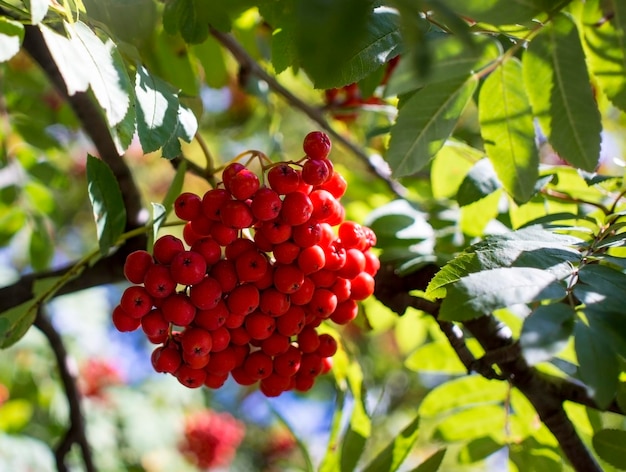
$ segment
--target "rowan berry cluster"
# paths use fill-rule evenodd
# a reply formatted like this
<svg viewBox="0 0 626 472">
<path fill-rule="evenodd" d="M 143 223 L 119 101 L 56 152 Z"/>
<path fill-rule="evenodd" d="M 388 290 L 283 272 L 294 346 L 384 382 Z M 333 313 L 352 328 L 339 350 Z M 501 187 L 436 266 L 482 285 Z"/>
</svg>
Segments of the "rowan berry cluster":
<svg viewBox="0 0 626 472">
<path fill-rule="evenodd" d="M 313 131 L 304 138 L 305 157 L 297 162 L 271 163 L 263 167 L 262 182 L 254 172 L 239 162 L 230 163 L 222 172 L 222 182 L 201 197 L 193 193 L 183 193 L 174 202 L 174 211 L 185 223 L 182 240 L 172 235 L 162 236 L 155 242 L 152 255 L 142 250 L 129 254 L 124 269 L 127 279 L 134 284 L 126 289 L 113 313 L 113 322 L 119 331 L 131 331 L 141 327 L 151 342 L 159 345 L 153 352 L 152 363 L 156 371 L 171 373 L 185 386 L 220 388 L 230 375 L 240 385 L 252 385 L 259 382 L 260 389 L 266 396 L 277 396 L 289 389 L 305 391 L 311 388 L 319 374 L 328 372 L 337 349 L 337 340 L 329 333 L 318 333 L 317 329 L 325 319 L 343 325 L 354 319 L 358 311 L 357 301 L 370 297 L 374 290 L 374 276 L 381 263 L 371 249 L 377 239 L 371 229 L 344 219 L 345 212 L 340 200 L 346 189 L 346 182 L 328 160 L 331 144 L 327 134 Z"/>
<path fill-rule="evenodd" d="M 224 467 L 229 465 L 233 459 L 240 444 L 245 434 L 245 425 L 226 412 L 221 413 L 210 410 L 202 410 L 186 418 L 184 430 L 184 437 L 179 446 L 180 452 L 200 469 L 204 470 L 216 467 Z"/>
</svg>

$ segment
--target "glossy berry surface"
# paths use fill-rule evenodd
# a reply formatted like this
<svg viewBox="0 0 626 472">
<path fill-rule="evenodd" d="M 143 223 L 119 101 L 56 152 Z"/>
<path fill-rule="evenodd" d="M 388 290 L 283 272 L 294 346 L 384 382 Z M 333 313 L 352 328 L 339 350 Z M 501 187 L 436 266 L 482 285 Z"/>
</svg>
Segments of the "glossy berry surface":
<svg viewBox="0 0 626 472">
<path fill-rule="evenodd" d="M 332 358 L 341 347 L 336 335 L 319 329 L 323 324 L 346 325 L 358 316 L 360 302 L 373 294 L 375 275 L 381 264 L 372 248 L 377 240 L 372 230 L 354 221 L 345 221 L 345 209 L 340 201 L 348 185 L 328 159 L 332 144 L 325 133 L 315 131 L 304 137 L 303 146 L 306 156 L 296 161 L 261 163 L 261 174 L 241 162 L 234 162 L 224 167 L 221 183 L 201 195 L 185 191 L 174 201 L 174 213 L 184 224 L 182 236 L 164 235 L 156 240 L 152 252 L 138 250 L 127 257 L 123 272 L 130 283 L 112 314 L 113 325 L 122 333 L 140 329 L 155 347 L 151 360 L 155 371 L 171 375 L 188 388 L 220 388 L 230 378 L 241 385 L 256 385 L 265 396 L 276 397 L 289 390 L 306 391 L 314 386 L 316 378 L 332 369 Z M 208 465 L 208 457 L 197 461 Z"/>
</svg>

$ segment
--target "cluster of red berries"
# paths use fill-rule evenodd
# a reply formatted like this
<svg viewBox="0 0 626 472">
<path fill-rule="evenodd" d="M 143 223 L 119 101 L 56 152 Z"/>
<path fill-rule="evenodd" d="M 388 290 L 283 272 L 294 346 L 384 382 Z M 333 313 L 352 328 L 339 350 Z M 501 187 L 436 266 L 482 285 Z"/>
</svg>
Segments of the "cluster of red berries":
<svg viewBox="0 0 626 472">
<path fill-rule="evenodd" d="M 358 117 L 358 109 L 364 105 L 384 105 L 386 102 L 379 96 L 374 95 L 364 96 L 358 83 L 355 82 L 339 88 L 333 88 L 324 90 L 324 99 L 327 107 L 331 112 L 334 118 L 347 123 L 352 122 Z M 386 85 L 392 73 L 399 62 L 400 56 L 396 56 L 386 63 L 384 74 L 379 85 Z"/>
<path fill-rule="evenodd" d="M 122 385 L 124 382 L 124 377 L 118 367 L 111 360 L 96 358 L 90 358 L 80 367 L 79 384 L 79 388 L 82 394 L 88 397 L 100 399 L 105 399 L 107 388 L 117 385 Z"/>
<path fill-rule="evenodd" d="M 126 289 L 113 313 L 113 322 L 119 331 L 131 331 L 141 326 L 150 341 L 160 345 L 153 352 L 152 363 L 156 371 L 173 374 L 183 384 L 191 388 L 202 386 L 220 388 L 230 375 L 241 385 L 260 384 L 260 389 L 266 396 L 276 396 L 287 390 L 306 391 L 312 387 L 317 376 L 328 371 L 338 343 L 329 333 L 318 333 L 317 329 L 325 319 L 343 325 L 354 319 L 358 312 L 357 302 L 370 296 L 374 290 L 374 276 L 381 263 L 371 249 L 377 240 L 372 230 L 357 223 L 343 220 L 345 212 L 340 200 L 346 189 L 346 182 L 328 160 L 331 144 L 327 134 L 312 131 L 303 139 L 305 157 L 297 162 L 270 163 L 263 170 L 263 184 L 255 173 L 239 162 L 230 163 L 222 172 L 222 183 L 201 196 L 187 192 L 177 198 L 174 205 L 175 214 L 186 222 L 182 240 L 172 235 L 162 236 L 155 242 L 152 255 L 142 250 L 131 253 L 127 258 L 124 269 L 127 279 L 134 284 Z"/>
<path fill-rule="evenodd" d="M 187 417 L 184 428 L 184 436 L 179 446 L 180 452 L 200 469 L 204 470 L 216 467 L 225 467 L 231 463 L 245 434 L 245 425 L 226 412 L 221 413 L 210 410 L 202 410 Z"/>
</svg>

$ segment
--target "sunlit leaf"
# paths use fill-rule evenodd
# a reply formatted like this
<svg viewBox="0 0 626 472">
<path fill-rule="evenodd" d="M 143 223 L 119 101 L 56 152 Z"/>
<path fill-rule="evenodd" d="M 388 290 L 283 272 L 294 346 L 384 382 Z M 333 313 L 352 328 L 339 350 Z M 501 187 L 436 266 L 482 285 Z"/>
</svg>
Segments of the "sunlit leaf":
<svg viewBox="0 0 626 472">
<path fill-rule="evenodd" d="M 520 343 L 524 357 L 531 366 L 548 360 L 565 348 L 573 332 L 575 312 L 569 305 L 558 303 L 538 306 L 525 320 L 520 337 Z"/>
<path fill-rule="evenodd" d="M 20 49 L 24 34 L 24 28 L 22 24 L 16 21 L 7 18 L 3 16 L 4 17 L 0 17 L 0 62 L 6 61 L 13 57 Z"/>
<path fill-rule="evenodd" d="M 553 274 L 542 269 L 523 267 L 513 267 L 509 268 L 497 268 L 467 275 L 451 285 L 447 286 L 447 295 L 441 306 L 439 315 L 442 320 L 457 321 L 463 321 L 490 313 L 495 309 L 542 300 L 559 300 L 565 296 L 565 289 L 563 285 L 557 282 Z"/>
<path fill-rule="evenodd" d="M 614 429 L 603 429 L 595 434 L 592 439 L 593 446 L 598 455 L 604 460 L 610 464 L 620 469 L 626 469 L 626 431 Z"/>
<path fill-rule="evenodd" d="M 447 442 L 464 441 L 487 436 L 495 436 L 499 439 L 503 439 L 506 416 L 504 405 L 481 405 L 464 409 L 447 416 L 438 423 L 435 435 L 435 437 Z"/>
<path fill-rule="evenodd" d="M 396 122 L 392 128 L 389 148 L 386 155 L 386 159 L 391 167 L 395 176 L 399 177 L 409 175 L 423 168 L 441 148 L 452 132 L 457 122 L 468 103 L 476 87 L 478 81 L 474 78 L 468 79 L 455 79 L 428 85 L 417 92 L 405 103 L 399 111 Z"/>
<path fill-rule="evenodd" d="M 463 180 L 474 164 L 484 157 L 484 153 L 463 143 L 452 140 L 448 140 L 434 158 L 431 165 L 431 170 L 430 174 L 432 191 L 435 198 L 450 198 L 456 195 Z"/>
<path fill-rule="evenodd" d="M 617 355 L 604 338 L 603 333 L 598 332 L 579 320 L 575 325 L 574 331 L 575 339 L 575 349 L 579 364 L 579 373 L 581 378 L 598 404 L 600 408 L 606 408 L 615 397 L 618 384 L 619 364 Z"/>
<path fill-rule="evenodd" d="M 413 420 L 371 461 L 363 470 L 365 472 L 377 472 L 382 471 L 395 472 L 402 464 L 410 452 L 418 438 L 419 432 L 419 416 Z"/>
<path fill-rule="evenodd" d="M 111 247 L 115 245 L 124 231 L 126 222 L 126 212 L 121 191 L 115 176 L 107 164 L 95 157 L 89 155 L 87 161 L 87 176 L 89 196 L 92 205 L 94 217 L 96 223 L 99 246 L 102 255 L 106 255 Z"/>
<path fill-rule="evenodd" d="M 444 458 L 447 448 L 441 448 L 430 456 L 418 466 L 411 470 L 411 472 L 435 472 L 439 470 Z"/>
<path fill-rule="evenodd" d="M 626 82 L 623 78 L 626 74 L 626 39 L 625 35 L 626 27 L 626 9 L 622 3 L 618 1 L 601 2 L 600 0 L 591 0 L 584 2 L 584 6 L 580 11 L 580 18 L 583 32 L 585 51 L 590 71 L 597 80 L 599 86 L 616 107 L 626 112 Z M 601 7 L 605 5 L 614 12 L 612 17 L 607 19 L 605 13 Z"/>
<path fill-rule="evenodd" d="M 416 372 L 425 372 L 438 374 L 457 375 L 467 374 L 468 370 L 459 359 L 447 340 L 439 340 L 425 344 L 417 349 L 406 359 L 405 366 L 409 369 Z M 474 339 L 466 339 L 466 344 L 471 352 L 481 352 L 480 344 Z"/>
<path fill-rule="evenodd" d="M 0 430 L 10 433 L 14 433 L 18 432 L 24 428 L 32 418 L 34 407 L 28 400 L 20 398 L 8 401 L 0 406 Z"/>
<path fill-rule="evenodd" d="M 534 114 L 539 121 L 541 128 L 558 155 L 573 165 L 592 172 L 597 166 L 600 152 L 600 133 L 601 129 L 600 116 L 592 91 L 583 51 L 575 25 L 569 17 L 559 14 L 554 17 L 531 42 L 523 57 L 523 76 Z"/>
<path fill-rule="evenodd" d="M 474 463 L 484 459 L 497 451 L 503 447 L 500 443 L 496 441 L 490 436 L 483 436 L 472 440 L 462 448 L 459 454 L 459 461 L 463 463 Z"/>
<path fill-rule="evenodd" d="M 522 67 L 518 59 L 510 59 L 494 70 L 487 78 L 480 89 L 479 100 L 479 118 L 486 151 L 500 181 L 509 194 L 519 202 L 526 202 L 533 193 L 538 174 L 539 155 L 535 142 L 535 132 L 530 105 L 521 81 Z"/>
<path fill-rule="evenodd" d="M 478 375 L 471 376 L 466 376 L 446 382 L 436 387 L 426 396 L 420 405 L 419 410 L 420 414 L 424 420 L 428 417 L 434 417 L 440 415 L 446 416 L 448 413 L 469 408 L 482 404 L 494 403 L 499 404 L 503 402 L 507 395 L 507 386 L 500 381 L 490 380 Z"/>
<path fill-rule="evenodd" d="M 194 55 L 200 62 L 203 68 L 204 73 L 203 78 L 207 85 L 212 88 L 220 88 L 225 86 L 228 81 L 228 72 L 223 51 L 218 42 L 210 36 L 207 40 L 200 44 L 192 45 L 191 50 Z"/>
<path fill-rule="evenodd" d="M 112 41 L 102 42 L 88 26 L 81 22 L 75 22 L 72 29 L 68 27 L 70 39 L 78 47 L 82 46 L 81 56 L 84 68 L 90 71 L 89 78 L 89 83 L 98 102 L 105 112 L 109 126 L 116 126 L 125 116 L 130 102 L 131 86 L 130 81 L 120 61 L 114 61 L 113 56 L 116 46 Z"/>
</svg>

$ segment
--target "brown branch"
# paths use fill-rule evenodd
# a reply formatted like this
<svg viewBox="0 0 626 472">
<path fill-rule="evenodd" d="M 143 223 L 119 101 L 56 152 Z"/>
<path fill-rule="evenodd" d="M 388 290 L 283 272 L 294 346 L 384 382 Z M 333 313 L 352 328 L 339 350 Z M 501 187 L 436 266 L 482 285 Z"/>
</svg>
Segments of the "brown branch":
<svg viewBox="0 0 626 472">
<path fill-rule="evenodd" d="M 64 460 L 74 444 L 78 445 L 81 451 L 86 472 L 96 472 L 91 450 L 86 435 L 85 423 L 81 405 L 81 401 L 75 378 L 68 367 L 68 356 L 65 346 L 61 337 L 55 329 L 42 308 L 37 313 L 34 325 L 41 331 L 48 340 L 58 365 L 59 373 L 65 392 L 69 407 L 69 427 L 65 435 L 54 451 L 58 472 L 70 471 Z"/>
<path fill-rule="evenodd" d="M 384 164 L 369 156 L 357 145 L 334 129 L 319 110 L 309 105 L 278 82 L 278 80 L 263 69 L 230 34 L 226 34 L 211 28 L 211 33 L 233 56 L 243 69 L 267 83 L 268 87 L 283 98 L 290 104 L 301 111 L 328 133 L 332 139 L 340 143 L 365 163 L 370 171 L 385 182 L 391 191 L 400 198 L 404 198 L 408 195 L 406 188 L 392 178 L 388 169 Z"/>
</svg>

